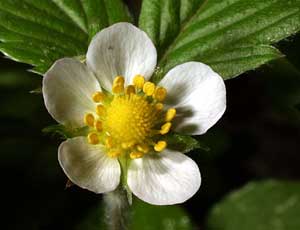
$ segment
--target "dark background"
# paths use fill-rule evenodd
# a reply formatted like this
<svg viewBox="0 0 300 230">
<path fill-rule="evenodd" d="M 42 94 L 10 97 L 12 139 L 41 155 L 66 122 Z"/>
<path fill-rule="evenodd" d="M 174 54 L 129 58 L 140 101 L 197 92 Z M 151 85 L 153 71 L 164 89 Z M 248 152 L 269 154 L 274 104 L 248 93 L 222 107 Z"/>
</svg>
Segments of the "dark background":
<svg viewBox="0 0 300 230">
<path fill-rule="evenodd" d="M 203 179 L 202 187 L 196 195 L 183 205 L 198 228 L 202 227 L 208 210 L 227 193 L 242 186 L 249 181 L 273 178 L 279 179 L 296 180 L 300 179 L 299 165 L 300 161 L 299 149 L 300 131 L 300 71 L 296 68 L 300 67 L 300 36 L 296 35 L 279 43 L 277 47 L 286 54 L 286 58 L 275 61 L 254 71 L 250 71 L 235 79 L 226 81 L 227 93 L 227 110 L 223 118 L 205 136 L 197 137 L 211 148 L 210 152 L 193 152 L 189 154 L 199 165 Z M 30 66 L 14 62 L 6 58 L 0 57 L 0 162 L 1 192 L 0 201 L 2 213 L 1 218 L 1 229 L 29 229 L 33 230 L 72 229 L 79 229 L 78 225 L 91 209 L 95 208 L 101 201 L 102 197 L 76 187 L 65 190 L 66 178 L 57 161 L 57 147 L 61 141 L 57 138 L 44 135 L 41 130 L 45 127 L 56 123 L 48 114 L 43 104 L 42 95 L 29 93 L 33 89 L 40 87 L 42 77 L 27 71 Z M 139 8 L 138 0 L 129 2 L 136 16 Z"/>
</svg>

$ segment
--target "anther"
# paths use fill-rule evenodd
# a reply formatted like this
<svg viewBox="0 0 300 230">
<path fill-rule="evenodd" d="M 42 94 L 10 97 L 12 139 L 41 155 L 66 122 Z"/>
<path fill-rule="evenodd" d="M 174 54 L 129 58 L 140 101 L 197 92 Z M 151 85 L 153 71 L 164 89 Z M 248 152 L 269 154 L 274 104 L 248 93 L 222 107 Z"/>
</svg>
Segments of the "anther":
<svg viewBox="0 0 300 230">
<path fill-rule="evenodd" d="M 121 145 L 123 149 L 128 149 L 134 146 L 135 144 L 135 142 L 133 141 L 129 142 L 123 142 Z"/>
<path fill-rule="evenodd" d="M 113 93 L 118 94 L 122 93 L 124 90 L 124 85 L 113 85 L 112 90 Z"/>
<path fill-rule="evenodd" d="M 87 114 L 85 114 L 84 119 L 84 123 L 89 126 L 92 127 L 94 126 L 94 123 L 95 119 L 93 115 L 94 114 L 89 113 Z"/>
<path fill-rule="evenodd" d="M 158 152 L 160 152 L 164 150 L 167 146 L 167 142 L 165 141 L 158 141 L 154 146 L 154 150 Z"/>
<path fill-rule="evenodd" d="M 168 110 L 165 116 L 165 121 L 167 121 L 168 122 L 173 120 L 173 119 L 176 115 L 176 109 L 175 108 L 172 108 L 168 109 Z"/>
<path fill-rule="evenodd" d="M 105 97 L 105 94 L 102 92 L 99 91 L 95 92 L 92 96 L 92 98 L 94 102 L 98 103 L 103 101 Z"/>
<path fill-rule="evenodd" d="M 108 152 L 107 155 L 112 158 L 114 158 L 119 156 L 122 154 L 118 151 L 116 150 L 112 150 Z"/>
<path fill-rule="evenodd" d="M 157 87 L 155 90 L 154 95 L 153 93 L 153 98 L 159 101 L 162 101 L 166 98 L 167 94 L 167 90 L 165 88 L 161 87 Z"/>
<path fill-rule="evenodd" d="M 113 141 L 111 137 L 109 135 L 105 140 L 105 144 L 107 148 L 112 148 L 113 146 Z"/>
<path fill-rule="evenodd" d="M 113 83 L 112 90 L 113 93 L 118 94 L 122 93 L 124 90 L 124 81 L 125 83 L 124 77 L 120 76 L 118 76 L 114 79 Z"/>
<path fill-rule="evenodd" d="M 94 145 L 99 143 L 99 139 L 97 133 L 91 132 L 93 133 L 89 133 L 87 137 L 88 139 L 88 141 L 89 143 Z"/>
<path fill-rule="evenodd" d="M 165 123 L 165 124 L 161 126 L 160 133 L 161 134 L 163 135 L 168 133 L 171 127 L 171 123 L 169 122 Z"/>
<path fill-rule="evenodd" d="M 125 81 L 123 76 L 116 76 L 114 80 L 113 81 L 113 85 L 120 85 L 118 84 L 124 85 L 124 83 Z"/>
<path fill-rule="evenodd" d="M 138 89 L 142 89 L 144 85 L 145 81 L 144 77 L 141 75 L 136 75 L 133 79 L 133 83 Z"/>
<path fill-rule="evenodd" d="M 131 152 L 130 154 L 130 158 L 133 159 L 141 158 L 143 155 L 143 153 L 136 151 L 135 152 Z"/>
<path fill-rule="evenodd" d="M 128 85 L 125 89 L 125 94 L 129 95 L 134 94 L 135 94 L 136 90 L 135 92 L 135 87 L 132 85 Z"/>
<path fill-rule="evenodd" d="M 97 105 L 96 109 L 96 113 L 100 116 L 101 116 L 105 115 L 106 111 L 105 107 L 102 105 Z"/>
<path fill-rule="evenodd" d="M 163 109 L 164 105 L 161 103 L 157 103 L 156 105 L 155 103 L 155 108 L 159 111 L 161 111 Z"/>
<path fill-rule="evenodd" d="M 97 131 L 100 132 L 103 130 L 103 126 L 101 121 L 96 121 L 94 125 Z"/>
<path fill-rule="evenodd" d="M 148 96 L 154 95 L 153 94 L 155 90 L 155 84 L 151 82 L 146 82 L 143 87 L 143 92 Z"/>
<path fill-rule="evenodd" d="M 142 144 L 137 146 L 137 150 L 144 153 L 148 153 L 149 151 L 149 146 L 146 144 Z"/>
</svg>

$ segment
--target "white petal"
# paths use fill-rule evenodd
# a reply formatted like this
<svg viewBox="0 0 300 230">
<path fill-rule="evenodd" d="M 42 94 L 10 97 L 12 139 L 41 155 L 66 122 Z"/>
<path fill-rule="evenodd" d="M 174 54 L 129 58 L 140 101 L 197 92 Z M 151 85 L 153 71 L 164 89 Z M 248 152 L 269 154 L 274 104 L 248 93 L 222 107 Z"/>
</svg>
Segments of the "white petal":
<svg viewBox="0 0 300 230">
<path fill-rule="evenodd" d="M 199 188 L 201 183 L 201 179 L 199 169 L 195 162 L 188 157 L 178 152 L 167 150 L 164 152 L 159 154 L 147 155 L 142 158 L 134 160 L 130 164 L 128 172 L 128 184 L 132 192 L 140 199 L 151 204 L 160 205 L 170 205 L 184 202 L 195 194 Z"/>
<path fill-rule="evenodd" d="M 54 64 L 46 73 L 43 80 L 43 91 L 44 101 L 47 109 L 54 119 L 60 123 L 78 127 L 84 126 L 83 120 L 85 112 L 95 111 L 95 105 L 92 100 L 92 94 L 101 90 L 100 86 L 97 80 L 84 64 L 74 59 L 68 58 L 57 60 Z"/>
<path fill-rule="evenodd" d="M 87 143 L 87 139 L 84 137 L 77 137 L 75 138 L 69 139 L 61 144 L 58 151 L 58 159 L 61 166 L 65 173 L 72 182 L 77 185 L 83 188 L 87 189 L 96 193 L 103 193 L 107 192 L 112 191 L 119 185 L 121 172 L 119 163 L 116 158 L 109 158 L 104 152 L 103 148 L 98 145 L 91 145 Z"/>
<path fill-rule="evenodd" d="M 122 22 L 113 25 L 99 32 L 93 39 L 88 49 L 87 56 L 87 64 L 91 70 L 95 73 L 102 87 L 103 87 L 107 90 L 111 90 L 112 82 L 117 75 L 121 75 L 125 77 L 125 84 L 132 83 L 132 80 L 135 75 L 139 74 L 143 75 L 146 79 L 150 78 L 155 69 L 157 56 L 156 49 L 151 40 L 147 35 L 147 34 L 131 24 Z"/>
<path fill-rule="evenodd" d="M 178 112 L 174 121 L 174 127 L 176 131 L 192 135 L 199 135 L 204 133 L 218 121 L 226 110 L 226 91 L 223 79 L 208 66 L 199 62 L 189 62 L 177 66 L 169 71 L 159 84 L 165 87 L 168 93 L 166 103 L 170 106 L 176 107 Z"/>
</svg>

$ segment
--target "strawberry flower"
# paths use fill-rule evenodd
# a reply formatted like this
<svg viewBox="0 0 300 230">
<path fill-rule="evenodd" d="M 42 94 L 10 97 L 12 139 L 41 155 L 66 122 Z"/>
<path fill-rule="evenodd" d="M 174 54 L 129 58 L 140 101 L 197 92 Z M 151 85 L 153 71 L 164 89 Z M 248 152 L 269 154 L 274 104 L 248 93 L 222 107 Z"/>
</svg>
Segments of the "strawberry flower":
<svg viewBox="0 0 300 230">
<path fill-rule="evenodd" d="M 148 36 L 143 31 L 128 23 L 118 23 L 99 32 L 92 40 L 86 56 L 86 64 L 71 58 L 64 58 L 55 62 L 45 75 L 43 81 L 43 96 L 47 110 L 57 122 L 69 127 L 76 128 L 87 127 L 87 135 L 68 139 L 61 144 L 58 151 L 59 162 L 64 172 L 73 183 L 81 187 L 97 193 L 105 193 L 115 190 L 118 186 L 122 177 L 129 188 L 137 197 L 149 203 L 159 205 L 168 205 L 184 202 L 196 193 L 201 183 L 200 171 L 196 163 L 191 159 L 180 152 L 169 149 L 166 135 L 172 130 L 179 133 L 194 135 L 203 134 L 220 119 L 226 109 L 226 92 L 224 83 L 221 77 L 208 66 L 199 62 L 190 62 L 179 65 L 170 70 L 160 82 L 156 85 L 149 80 L 156 67 L 157 55 L 155 47 Z"/>
</svg>

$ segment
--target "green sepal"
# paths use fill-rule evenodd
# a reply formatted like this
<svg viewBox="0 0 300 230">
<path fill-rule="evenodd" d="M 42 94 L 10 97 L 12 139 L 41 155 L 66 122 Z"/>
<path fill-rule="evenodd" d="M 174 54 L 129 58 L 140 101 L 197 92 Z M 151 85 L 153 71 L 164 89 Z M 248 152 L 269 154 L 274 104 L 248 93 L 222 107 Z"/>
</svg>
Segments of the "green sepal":
<svg viewBox="0 0 300 230">
<path fill-rule="evenodd" d="M 50 134 L 52 136 L 59 137 L 59 138 L 64 140 L 69 138 L 73 138 L 79 136 L 87 136 L 89 129 L 88 127 L 77 128 L 73 129 L 60 124 L 55 124 L 57 125 L 52 125 L 44 128 L 43 130 L 42 128 L 42 132 L 46 134 Z"/>
<path fill-rule="evenodd" d="M 165 140 L 167 141 L 169 149 L 178 151 L 184 153 L 186 153 L 196 149 L 200 149 L 204 151 L 208 151 L 211 149 L 203 143 L 196 139 L 188 135 L 186 135 L 175 133 L 168 133 L 170 134 L 166 135 Z"/>
</svg>

